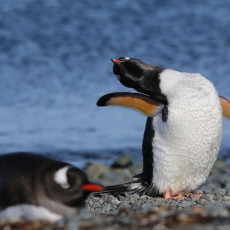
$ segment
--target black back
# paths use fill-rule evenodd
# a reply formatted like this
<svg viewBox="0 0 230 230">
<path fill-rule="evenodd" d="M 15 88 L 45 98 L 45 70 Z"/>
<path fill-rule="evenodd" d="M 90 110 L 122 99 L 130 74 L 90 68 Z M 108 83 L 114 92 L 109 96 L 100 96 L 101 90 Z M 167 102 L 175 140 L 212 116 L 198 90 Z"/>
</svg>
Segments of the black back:
<svg viewBox="0 0 230 230">
<path fill-rule="evenodd" d="M 154 164 L 153 155 L 153 140 L 155 133 L 155 132 L 152 125 L 153 119 L 152 117 L 148 117 L 147 120 L 144 135 L 142 144 L 143 162 L 143 170 L 142 175 L 148 183 L 152 183 L 153 173 L 153 162 Z"/>
<path fill-rule="evenodd" d="M 13 153 L 13 154 L 0 155 L 0 210 L 1 210 L 9 206 L 20 204 L 30 204 L 38 206 L 43 206 L 53 211 L 63 214 L 73 213 L 77 206 L 81 205 L 84 201 L 88 194 L 80 188 L 81 185 L 89 183 L 85 173 L 69 164 L 51 159 L 44 156 L 26 153 Z M 56 171 L 66 166 L 72 167 L 67 172 L 67 176 L 69 188 L 64 188 L 54 181 L 54 175 Z"/>
</svg>

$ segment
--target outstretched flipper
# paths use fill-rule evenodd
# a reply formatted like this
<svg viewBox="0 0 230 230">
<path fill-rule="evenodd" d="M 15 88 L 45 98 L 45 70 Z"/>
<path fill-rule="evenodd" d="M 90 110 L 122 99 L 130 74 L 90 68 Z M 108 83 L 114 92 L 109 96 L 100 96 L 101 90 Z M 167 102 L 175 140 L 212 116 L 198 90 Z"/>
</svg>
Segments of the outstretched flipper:
<svg viewBox="0 0 230 230">
<path fill-rule="evenodd" d="M 220 96 L 220 102 L 222 107 L 223 113 L 223 114 L 226 118 L 230 119 L 230 101 L 222 96 Z"/>
<path fill-rule="evenodd" d="M 98 100 L 97 105 L 100 106 L 108 106 L 110 105 L 121 106 L 135 109 L 147 116 L 150 116 L 155 114 L 159 111 L 161 104 L 150 97 L 142 94 L 136 93 L 120 92 L 116 92 L 118 93 L 113 93 L 107 94 L 103 96 Z"/>
</svg>

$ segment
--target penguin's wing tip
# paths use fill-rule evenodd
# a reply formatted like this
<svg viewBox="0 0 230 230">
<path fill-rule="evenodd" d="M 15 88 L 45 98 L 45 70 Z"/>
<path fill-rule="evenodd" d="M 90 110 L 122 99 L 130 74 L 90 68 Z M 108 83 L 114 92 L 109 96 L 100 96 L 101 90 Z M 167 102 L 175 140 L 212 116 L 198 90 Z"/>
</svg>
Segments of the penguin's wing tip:
<svg viewBox="0 0 230 230">
<path fill-rule="evenodd" d="M 224 97 L 222 96 L 220 96 L 220 101 L 223 112 L 223 114 L 226 118 L 230 119 L 230 101 Z"/>
<path fill-rule="evenodd" d="M 105 106 L 106 106 L 106 102 L 108 101 L 108 95 L 109 94 L 105 95 L 99 98 L 96 104 L 96 105 L 100 107 Z"/>
</svg>

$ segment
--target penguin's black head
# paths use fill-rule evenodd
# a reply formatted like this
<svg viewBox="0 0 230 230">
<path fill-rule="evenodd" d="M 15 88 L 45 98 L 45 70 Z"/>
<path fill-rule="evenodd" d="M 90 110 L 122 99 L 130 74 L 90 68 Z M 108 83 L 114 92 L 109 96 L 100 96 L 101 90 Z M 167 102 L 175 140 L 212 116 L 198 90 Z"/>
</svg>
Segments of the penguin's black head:
<svg viewBox="0 0 230 230">
<path fill-rule="evenodd" d="M 114 74 L 116 75 L 118 79 L 124 86 L 134 89 L 141 93 L 118 92 L 114 93 L 110 93 L 103 96 L 97 101 L 97 106 L 105 106 L 112 105 L 117 106 L 122 106 L 138 110 L 142 113 L 147 116 L 155 116 L 162 108 L 167 107 L 168 102 L 166 96 L 162 92 L 160 86 L 161 73 L 165 70 L 164 69 L 150 64 L 147 64 L 137 59 L 133 58 L 122 57 L 118 59 L 111 59 L 114 64 L 113 69 Z"/>
<path fill-rule="evenodd" d="M 102 191 L 102 186 L 100 185 L 91 183 L 88 179 L 86 174 L 81 170 L 75 167 L 68 165 L 64 165 L 64 168 L 63 166 L 59 166 L 55 170 L 51 176 L 52 180 L 51 181 L 48 177 L 45 183 L 49 183 L 49 186 L 44 186 L 46 187 L 46 191 L 50 198 L 67 206 L 72 207 L 77 207 L 82 205 L 89 194 L 91 192 L 98 192 Z"/>
<path fill-rule="evenodd" d="M 114 74 L 116 75 L 118 79 L 124 86 L 135 89 L 137 91 L 148 95 L 154 99 L 162 103 L 167 103 L 167 101 L 166 97 L 161 91 L 159 86 L 160 84 L 160 73 L 165 69 L 160 67 L 159 67 L 149 64 L 147 64 L 139 60 L 134 58 L 121 57 L 118 59 L 111 59 L 114 64 L 113 69 Z"/>
</svg>

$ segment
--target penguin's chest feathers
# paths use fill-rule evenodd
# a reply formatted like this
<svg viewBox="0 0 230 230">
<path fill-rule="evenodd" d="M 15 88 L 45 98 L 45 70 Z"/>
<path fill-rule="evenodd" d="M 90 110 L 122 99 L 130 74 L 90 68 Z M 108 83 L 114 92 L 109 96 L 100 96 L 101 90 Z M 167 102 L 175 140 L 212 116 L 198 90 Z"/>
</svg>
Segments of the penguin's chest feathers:
<svg viewBox="0 0 230 230">
<path fill-rule="evenodd" d="M 154 163 L 153 170 L 153 182 L 161 194 L 169 189 L 171 189 L 175 195 L 176 194 L 182 191 L 192 191 L 205 181 L 216 159 L 219 149 L 222 137 L 222 117 L 221 110 L 218 104 L 219 103 L 218 98 L 214 95 L 214 101 L 209 105 L 205 105 L 199 104 L 200 100 L 193 102 L 189 106 L 188 101 L 183 101 L 179 103 L 172 102 L 168 107 L 168 117 L 167 121 L 162 121 L 162 115 L 160 112 L 154 119 L 153 124 L 155 132 L 155 136 L 153 140 Z"/>
</svg>

